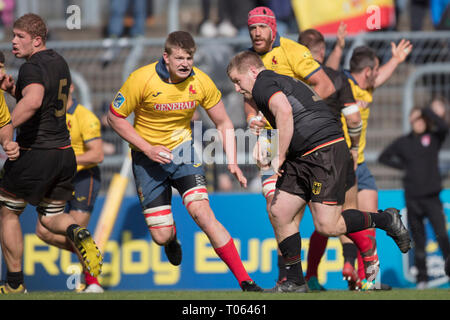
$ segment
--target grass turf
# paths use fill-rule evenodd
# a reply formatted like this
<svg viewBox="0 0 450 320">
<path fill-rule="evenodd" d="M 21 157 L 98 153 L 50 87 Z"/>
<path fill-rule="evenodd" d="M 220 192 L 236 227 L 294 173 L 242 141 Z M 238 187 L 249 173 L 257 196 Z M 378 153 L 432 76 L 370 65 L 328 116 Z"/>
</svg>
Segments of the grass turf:
<svg viewBox="0 0 450 320">
<path fill-rule="evenodd" d="M 269 293 L 261 293 L 234 291 L 106 291 L 102 294 L 92 294 L 54 291 L 56 292 L 30 292 L 26 294 L 0 296 L 0 300 L 165 300 L 222 300 L 226 301 L 247 300 L 450 300 L 450 289 L 431 289 L 425 290 L 403 289 L 395 289 L 388 291 L 355 292 L 340 290 L 331 290 L 323 292 L 300 293 L 279 293 L 275 294 Z"/>
</svg>

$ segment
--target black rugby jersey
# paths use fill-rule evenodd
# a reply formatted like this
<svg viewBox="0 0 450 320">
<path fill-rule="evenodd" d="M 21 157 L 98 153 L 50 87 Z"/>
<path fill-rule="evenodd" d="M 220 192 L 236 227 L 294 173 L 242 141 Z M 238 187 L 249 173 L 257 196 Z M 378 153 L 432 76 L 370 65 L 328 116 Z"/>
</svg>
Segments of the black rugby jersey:
<svg viewBox="0 0 450 320">
<path fill-rule="evenodd" d="M 326 66 L 321 66 L 327 75 L 333 83 L 336 89 L 334 93 L 324 100 L 330 106 L 333 113 L 338 119 L 341 119 L 341 112 L 344 107 L 351 104 L 355 104 L 356 102 L 353 96 L 352 89 L 349 83 L 347 77 L 343 73 Z"/>
<path fill-rule="evenodd" d="M 66 109 L 67 99 L 71 82 L 70 72 L 67 64 L 63 57 L 51 49 L 34 53 L 20 68 L 16 88 L 16 98 L 17 102 L 23 98 L 22 91 L 28 85 L 37 83 L 46 87 L 42 104 L 35 114 L 18 128 L 17 141 L 21 147 L 46 149 L 66 147 L 70 145 L 70 135 L 66 125 Z"/>
<path fill-rule="evenodd" d="M 278 92 L 283 92 L 286 96 L 292 108 L 294 124 L 294 133 L 290 144 L 288 157 L 297 156 L 301 155 L 321 145 L 339 138 L 343 138 L 343 133 L 340 120 L 333 116 L 329 106 L 318 96 L 310 86 L 294 78 L 278 74 L 270 70 L 264 70 L 257 76 L 252 93 L 253 98 L 257 106 L 274 129 L 277 129 L 275 118 L 269 109 L 269 102 L 271 97 Z"/>
</svg>

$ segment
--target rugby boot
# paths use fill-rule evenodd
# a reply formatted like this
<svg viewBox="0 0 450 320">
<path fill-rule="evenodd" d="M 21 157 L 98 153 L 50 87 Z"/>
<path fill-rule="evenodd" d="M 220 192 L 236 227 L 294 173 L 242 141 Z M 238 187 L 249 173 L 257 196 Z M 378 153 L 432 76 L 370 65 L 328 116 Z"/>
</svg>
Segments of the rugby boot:
<svg viewBox="0 0 450 320">
<path fill-rule="evenodd" d="M 312 291 L 326 291 L 326 290 L 319 282 L 317 277 L 315 276 L 311 276 L 307 281 L 308 288 Z"/>
<path fill-rule="evenodd" d="M 85 269 L 89 272 L 90 275 L 94 277 L 98 277 L 101 272 L 103 261 L 103 257 L 96 244 L 91 236 L 90 232 L 86 228 L 78 227 L 73 231 L 74 235 L 74 243 L 81 255 Z"/>
<path fill-rule="evenodd" d="M 271 293 L 305 293 L 309 292 L 309 289 L 307 284 L 299 285 L 294 282 L 290 280 L 288 280 L 278 283 L 277 283 L 275 287 L 270 289 L 264 290 L 264 292 Z"/>
<path fill-rule="evenodd" d="M 262 292 L 263 290 L 262 288 L 257 285 L 254 281 L 250 280 L 246 280 L 241 282 L 240 286 L 243 292 Z"/>
<path fill-rule="evenodd" d="M 182 252 L 181 243 L 176 238 L 172 240 L 168 243 L 168 244 L 164 246 L 164 249 L 167 257 L 169 261 L 172 265 L 177 266 L 181 264 L 182 258 Z"/>
<path fill-rule="evenodd" d="M 399 248 L 402 253 L 408 252 L 411 247 L 411 241 L 408 230 L 406 229 L 401 220 L 401 217 L 398 210 L 394 208 L 389 208 L 381 212 L 391 215 L 392 220 L 391 223 L 385 230 L 387 234 L 393 239 Z"/>
<path fill-rule="evenodd" d="M 359 278 L 357 272 L 350 262 L 346 262 L 344 265 L 342 273 L 343 275 L 343 280 L 346 280 L 348 283 L 348 289 L 352 291 L 361 289 L 361 283 Z"/>
<path fill-rule="evenodd" d="M 27 293 L 27 291 L 24 285 L 22 284 L 19 285 L 18 288 L 14 289 L 6 282 L 4 282 L 4 283 L 0 285 L 0 295 L 5 294 L 18 294 Z"/>
</svg>

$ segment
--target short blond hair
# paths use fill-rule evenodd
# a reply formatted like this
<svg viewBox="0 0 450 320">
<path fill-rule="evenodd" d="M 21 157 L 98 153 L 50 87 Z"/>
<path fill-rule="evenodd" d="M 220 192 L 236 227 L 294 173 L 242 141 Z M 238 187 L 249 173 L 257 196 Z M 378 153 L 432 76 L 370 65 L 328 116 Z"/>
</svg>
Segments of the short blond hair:
<svg viewBox="0 0 450 320">
<path fill-rule="evenodd" d="M 237 70 L 239 73 L 243 73 L 248 70 L 251 65 L 259 69 L 264 68 L 264 64 L 259 55 L 252 51 L 243 51 L 234 56 L 231 60 L 227 68 L 227 74 L 229 75 L 233 70 Z"/>
</svg>

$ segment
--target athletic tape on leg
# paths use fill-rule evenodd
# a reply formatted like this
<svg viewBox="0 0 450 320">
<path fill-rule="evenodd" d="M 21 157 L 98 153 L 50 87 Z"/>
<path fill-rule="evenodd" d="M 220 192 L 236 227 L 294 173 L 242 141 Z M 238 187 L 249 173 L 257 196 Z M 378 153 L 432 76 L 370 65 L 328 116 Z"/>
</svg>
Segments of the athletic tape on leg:
<svg viewBox="0 0 450 320">
<path fill-rule="evenodd" d="M 63 214 L 65 209 L 65 203 L 50 203 L 46 201 L 41 201 L 43 202 L 39 203 L 36 209 L 38 213 L 44 216 L 49 216 Z"/>
<path fill-rule="evenodd" d="M 8 198 L 2 195 L 0 195 L 0 203 L 2 204 L 8 209 L 12 211 L 16 211 L 19 212 L 23 211 L 27 205 L 27 202 L 23 201 L 25 200 L 20 200 Z"/>
<path fill-rule="evenodd" d="M 151 229 L 155 229 L 168 227 L 172 227 L 174 224 L 173 216 L 170 205 L 161 206 L 152 208 L 148 208 L 144 210 L 144 215 L 146 220 L 147 226 Z"/>
<path fill-rule="evenodd" d="M 199 187 L 195 187 L 188 190 L 182 195 L 183 203 L 186 207 L 186 208 L 194 201 L 205 200 L 209 200 L 207 191 L 206 186 L 197 186 Z"/>
</svg>

